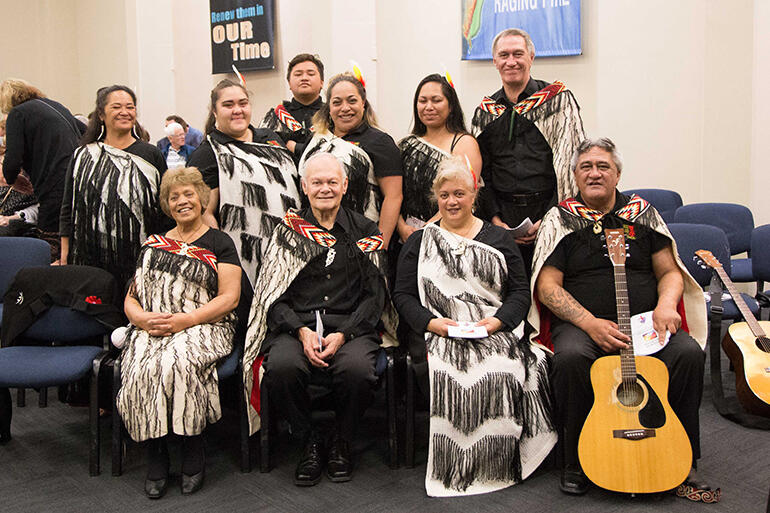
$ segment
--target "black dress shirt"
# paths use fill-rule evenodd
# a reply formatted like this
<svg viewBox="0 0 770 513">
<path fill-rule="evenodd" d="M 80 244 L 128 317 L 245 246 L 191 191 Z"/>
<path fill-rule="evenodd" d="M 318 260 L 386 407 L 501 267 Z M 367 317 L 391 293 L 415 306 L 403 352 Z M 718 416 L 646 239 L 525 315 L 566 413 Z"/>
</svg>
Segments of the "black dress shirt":
<svg viewBox="0 0 770 513">
<path fill-rule="evenodd" d="M 506 96 L 504 90 L 500 89 L 490 97 L 498 103 L 508 107 L 504 113 L 486 126 L 477 138 L 483 162 L 482 173 L 485 185 L 481 199 L 485 211 L 491 217 L 500 213 L 500 207 L 497 203 L 498 198 L 502 199 L 511 194 L 523 195 L 551 191 L 556 194 L 556 179 L 553 163 L 553 155 L 549 144 L 533 122 L 516 113 L 513 109 L 513 105 Z M 520 102 L 549 84 L 531 77 L 526 87 L 516 100 Z"/>
<path fill-rule="evenodd" d="M 384 307 L 386 294 L 383 280 L 370 260 L 356 245 L 356 241 L 365 237 L 380 234 L 377 225 L 359 214 L 341 207 L 332 229 L 328 231 L 338 240 L 333 247 L 335 255 L 330 265 L 326 266 L 327 252 L 323 252 L 308 263 L 286 290 L 270 307 L 267 320 L 270 331 L 293 333 L 305 325 L 314 330 L 314 321 L 309 326 L 306 320 L 317 310 L 323 315 L 347 316 L 346 320 L 336 326 L 334 330 L 344 334 L 346 340 L 375 331 Z M 302 218 L 323 229 L 313 215 L 311 208 L 306 208 L 297 212 Z"/>
</svg>

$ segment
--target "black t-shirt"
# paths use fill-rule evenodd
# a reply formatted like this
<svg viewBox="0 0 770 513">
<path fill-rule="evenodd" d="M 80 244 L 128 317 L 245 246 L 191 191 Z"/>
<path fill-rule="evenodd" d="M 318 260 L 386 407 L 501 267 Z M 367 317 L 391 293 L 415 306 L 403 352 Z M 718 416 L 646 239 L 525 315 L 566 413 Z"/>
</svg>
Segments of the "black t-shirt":
<svg viewBox="0 0 770 513">
<path fill-rule="evenodd" d="M 214 228 L 210 228 L 200 237 L 190 244 L 209 250 L 216 256 L 218 265 L 224 263 L 240 266 L 240 262 L 235 245 L 229 235 L 224 232 Z"/>
<path fill-rule="evenodd" d="M 187 166 L 191 167 L 195 167 L 201 172 L 204 181 L 210 188 L 215 189 L 219 187 L 219 172 L 217 158 L 213 149 L 207 138 L 203 141 L 190 156 L 187 162 Z M 264 144 L 277 144 L 284 147 L 284 141 L 273 131 L 265 128 L 257 128 L 250 126 L 252 133 L 252 142 Z M 244 151 L 249 152 L 245 147 L 249 144 L 233 138 L 216 129 L 209 134 L 217 143 L 224 144 L 234 143 Z"/>
<path fill-rule="evenodd" d="M 481 229 L 474 239 L 500 251 L 506 259 L 508 278 L 503 290 L 502 304 L 495 315 L 509 330 L 519 325 L 526 316 L 530 303 L 529 286 L 521 255 L 511 232 L 485 221 Z M 420 250 L 423 231 L 418 229 L 406 242 L 400 253 L 396 278 L 393 293 L 393 303 L 402 319 L 416 332 L 423 333 L 431 319 L 436 317 L 431 311 L 424 307 L 420 301 L 417 276 Z"/>
<path fill-rule="evenodd" d="M 400 152 L 392 137 L 380 130 L 370 126 L 366 123 L 363 123 L 341 138 L 342 139 L 357 145 L 367 153 L 373 164 L 375 176 L 379 178 L 391 176 L 402 176 L 402 169 Z"/>
<path fill-rule="evenodd" d="M 617 321 L 617 312 L 615 298 L 614 271 L 602 238 L 603 233 L 594 234 L 591 226 L 565 236 L 543 264 L 555 267 L 564 273 L 563 286 L 579 303 L 596 317 Z M 616 216 L 608 215 L 602 219 L 602 228 L 623 228 L 625 233 L 625 241 L 628 246 L 625 265 L 629 299 L 630 314 L 633 315 L 654 309 L 657 303 L 657 282 L 652 265 L 652 255 L 670 245 L 670 239 L 643 225 L 628 222 Z M 628 201 L 628 197 L 616 192 L 616 201 L 613 212 L 624 206 Z"/>
</svg>

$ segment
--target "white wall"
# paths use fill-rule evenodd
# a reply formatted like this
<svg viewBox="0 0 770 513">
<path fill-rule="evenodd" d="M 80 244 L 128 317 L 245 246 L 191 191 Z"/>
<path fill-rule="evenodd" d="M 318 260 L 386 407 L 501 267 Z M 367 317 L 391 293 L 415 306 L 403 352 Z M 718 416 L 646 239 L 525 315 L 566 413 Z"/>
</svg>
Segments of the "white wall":
<svg viewBox="0 0 770 513">
<path fill-rule="evenodd" d="M 765 206 L 770 158 L 763 149 L 770 134 L 770 102 L 763 87 L 770 79 L 770 3 L 766 0 L 582 0 L 582 56 L 536 59 L 532 72 L 536 78 L 564 81 L 579 100 L 587 133 L 613 137 L 624 155 L 626 167 L 621 188 L 657 187 L 677 189 L 687 201 L 735 201 L 751 206 L 758 224 L 770 222 L 770 206 Z M 18 75 L 40 85 L 51 97 L 62 99 L 75 111 L 89 112 L 96 88 L 120 81 L 138 89 L 141 120 L 157 140 L 162 134 L 163 117 L 174 112 L 184 117 L 194 126 L 203 127 L 211 87 L 225 75 L 211 75 L 208 2 L 183 0 L 27 0 L 0 0 L 0 5 L 18 16 L 0 18 L 0 78 Z M 276 0 L 275 70 L 244 73 L 253 97 L 254 122 L 289 93 L 285 78 L 286 62 L 298 52 L 318 53 L 325 63 L 327 79 L 357 61 L 364 71 L 368 92 L 383 128 L 397 139 L 408 133 L 411 121 L 411 102 L 417 82 L 428 73 L 450 70 L 468 121 L 479 99 L 501 87 L 491 61 L 460 61 L 460 2 L 452 0 Z"/>
</svg>

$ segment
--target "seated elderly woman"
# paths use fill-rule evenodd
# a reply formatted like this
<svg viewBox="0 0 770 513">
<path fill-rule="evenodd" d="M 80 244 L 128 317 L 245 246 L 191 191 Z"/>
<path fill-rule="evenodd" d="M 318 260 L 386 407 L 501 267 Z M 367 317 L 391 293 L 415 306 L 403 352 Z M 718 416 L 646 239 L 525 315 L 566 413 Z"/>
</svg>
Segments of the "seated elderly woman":
<svg viewBox="0 0 770 513">
<path fill-rule="evenodd" d="M 311 206 L 298 211 L 289 210 L 271 236 L 257 280 L 249 321 L 244 360 L 247 398 L 257 386 L 251 373 L 258 355 L 264 356 L 264 376 L 272 401 L 288 420 L 294 435 L 304 442 L 305 448 L 295 472 L 295 485 L 312 486 L 320 480 L 324 466 L 331 481 L 338 482 L 351 480 L 350 447 L 359 419 L 372 400 L 372 387 L 375 382 L 375 360 L 380 342 L 377 328 L 387 298 L 381 263 L 382 237 L 376 224 L 359 214 L 340 205 L 348 184 L 348 179 L 340 162 L 331 154 L 322 152 L 309 157 L 301 184 Z M 312 422 L 307 386 L 312 375 L 319 375 L 330 382 L 336 410 L 336 428 L 328 453 L 324 449 L 324 440 Z M 249 408 L 252 433 L 259 427 L 254 408 Z"/>
<path fill-rule="evenodd" d="M 196 168 L 178 168 L 165 173 L 160 186 L 161 208 L 176 222 L 176 226 L 164 235 L 151 235 L 142 245 L 135 276 L 125 300 L 125 312 L 130 322 L 122 358 L 122 385 L 117 398 L 118 410 L 131 437 L 137 441 L 148 440 L 148 470 L 145 491 L 150 498 L 159 498 L 165 493 L 168 481 L 169 457 L 166 443 L 167 435 L 172 432 L 183 437 L 182 494 L 191 494 L 203 486 L 204 458 L 202 432 L 208 422 L 216 422 L 221 416 L 215 363 L 232 351 L 236 307 L 240 296 L 241 270 L 235 247 L 229 236 L 204 224 L 202 218 L 210 191 Z"/>
<path fill-rule="evenodd" d="M 475 173 L 458 156 L 442 160 L 433 183 L 433 192 L 437 200 L 440 219 L 415 232 L 407 241 L 400 256 L 393 300 L 401 319 L 419 336 L 409 342 L 409 349 L 415 361 L 427 368 L 430 390 L 430 433 L 426 485 L 428 496 L 448 496 L 484 493 L 507 487 L 527 477 L 549 453 L 556 440 L 550 416 L 546 353 L 543 349 L 524 341 L 524 321 L 530 300 L 523 262 L 512 233 L 475 217 L 472 212 L 479 186 Z"/>
</svg>

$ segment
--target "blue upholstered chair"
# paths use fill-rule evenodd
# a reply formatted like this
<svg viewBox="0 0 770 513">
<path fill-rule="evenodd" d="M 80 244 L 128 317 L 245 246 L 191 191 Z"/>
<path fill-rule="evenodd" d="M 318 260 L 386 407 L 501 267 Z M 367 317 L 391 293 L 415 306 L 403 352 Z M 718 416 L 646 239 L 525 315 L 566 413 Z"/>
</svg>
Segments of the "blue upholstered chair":
<svg viewBox="0 0 770 513">
<path fill-rule="evenodd" d="M 751 234 L 754 227 L 754 221 L 751 211 L 745 206 L 729 203 L 697 203 L 683 206 L 677 209 L 674 218 L 674 223 L 690 223 L 711 225 L 722 229 L 726 235 L 729 245 L 729 255 L 735 255 L 747 252 L 750 258 L 732 259 L 729 272 L 731 279 L 735 282 L 752 282 L 756 280 L 752 273 L 751 254 Z M 723 265 L 726 263 L 720 260 Z"/>
<path fill-rule="evenodd" d="M 99 372 L 108 354 L 104 347 L 89 345 L 66 345 L 76 344 L 95 335 L 106 335 L 110 330 L 88 315 L 68 308 L 53 306 L 23 333 L 24 337 L 45 344 L 38 346 L 13 346 L 0 349 L 0 409 L 0 433 L 4 431 L 9 433 L 12 413 L 8 387 L 27 387 L 43 389 L 47 387 L 70 384 L 89 376 L 89 410 L 90 438 L 89 473 L 93 476 L 99 474 L 100 460 L 100 433 L 98 403 L 99 391 Z"/>
<path fill-rule="evenodd" d="M 623 194 L 629 195 L 636 194 L 644 199 L 653 205 L 667 223 L 673 222 L 675 211 L 684 204 L 679 193 L 671 190 L 661 189 L 632 189 L 623 191 Z"/>
<path fill-rule="evenodd" d="M 770 290 L 762 292 L 764 282 L 770 281 L 770 225 L 763 225 L 753 229 L 751 237 L 752 271 L 758 283 L 758 292 L 757 297 L 762 308 L 770 307 Z"/>
<path fill-rule="evenodd" d="M 727 274 L 731 276 L 731 263 L 729 249 L 730 247 L 726 235 L 721 229 L 711 225 L 699 224 L 672 223 L 668 226 L 677 243 L 679 255 L 690 273 L 703 288 L 708 286 L 713 275 L 713 271 L 698 264 L 694 254 L 696 250 L 705 249 L 710 251 L 722 265 Z M 732 298 L 722 302 L 723 309 L 722 318 L 726 320 L 741 320 L 741 314 Z M 756 299 L 742 292 L 741 296 L 755 317 L 760 309 Z"/>
<path fill-rule="evenodd" d="M 3 297 L 19 269 L 25 267 L 48 266 L 50 262 L 50 247 L 48 243 L 38 239 L 22 237 L 0 237 L 0 323 L 3 315 Z M 21 407 L 25 406 L 25 389 L 20 387 L 17 391 L 17 405 Z M 40 401 L 41 405 L 45 405 L 45 389 L 41 389 Z"/>
</svg>

